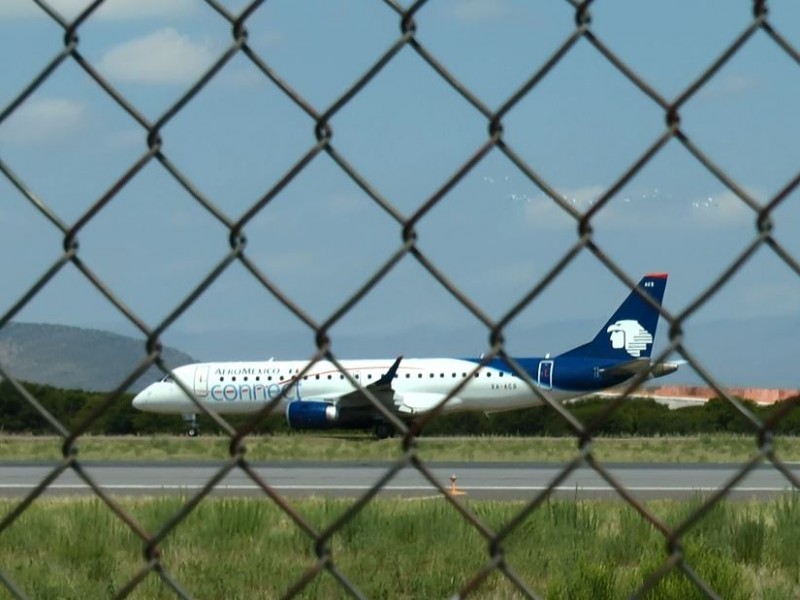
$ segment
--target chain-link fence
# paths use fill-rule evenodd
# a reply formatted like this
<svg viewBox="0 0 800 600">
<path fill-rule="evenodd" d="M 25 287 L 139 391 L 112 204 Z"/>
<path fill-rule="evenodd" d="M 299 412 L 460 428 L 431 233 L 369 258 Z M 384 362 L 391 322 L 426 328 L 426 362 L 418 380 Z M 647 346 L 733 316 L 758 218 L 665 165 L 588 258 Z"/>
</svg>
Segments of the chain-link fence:
<svg viewBox="0 0 800 600">
<path fill-rule="evenodd" d="M 574 27 L 546 61 L 530 68 L 528 78 L 496 108 L 489 107 L 450 71 L 416 35 L 419 18 L 424 18 L 424 0 L 405 6 L 391 0 L 379 5 L 395 18 L 400 32 L 330 106 L 316 106 L 298 93 L 248 41 L 248 20 L 266 3 L 254 0 L 236 15 L 216 0 L 204 2 L 231 29 L 232 41 L 210 66 L 157 120 L 151 121 L 82 55 L 79 35 L 104 2 L 95 0 L 71 22 L 42 0 L 32 0 L 60 28 L 64 46 L 0 113 L 0 128 L 42 85 L 68 64 L 76 65 L 146 132 L 147 147 L 127 169 L 76 221 L 66 223 L 5 160 L 0 159 L 0 171 L 19 193 L 3 202 L 26 201 L 63 233 L 63 253 L 0 318 L 0 329 L 17 316 L 67 265 L 73 265 L 146 339 L 147 356 L 103 403 L 78 426 L 68 431 L 0 363 L 0 375 L 10 381 L 63 438 L 63 461 L 0 521 L 0 534 L 16 522 L 64 471 L 73 470 L 90 486 L 99 499 L 143 541 L 145 559 L 138 571 L 117 593 L 117 598 L 129 595 L 149 574 L 156 574 L 182 598 L 189 595 L 160 558 L 159 545 L 232 470 L 241 470 L 313 540 L 318 559 L 285 594 L 293 597 L 326 570 L 355 598 L 363 595 L 339 568 L 329 545 L 333 536 L 362 510 L 401 469 L 417 469 L 487 541 L 490 551 L 484 567 L 452 591 L 461 598 L 475 591 L 491 575 L 499 572 L 525 597 L 538 597 L 534 583 L 522 579 L 504 559 L 505 539 L 581 465 L 588 464 L 649 523 L 663 534 L 667 548 L 663 562 L 633 595 L 642 598 L 671 571 L 680 570 L 709 598 L 716 594 L 684 558 L 682 541 L 686 533 L 757 466 L 768 460 L 797 489 L 800 480 L 773 451 L 773 429 L 795 404 L 789 401 L 763 422 L 727 392 L 683 343 L 683 323 L 720 290 L 759 249 L 767 249 L 800 277 L 800 262 L 772 236 L 774 210 L 800 186 L 800 172 L 762 204 L 700 149 L 681 127 L 681 112 L 732 58 L 759 33 L 799 67 L 800 53 L 770 19 L 766 0 L 752 2 L 752 16 L 735 39 L 705 70 L 674 98 L 665 97 L 612 51 L 592 28 L 590 1 L 566 0 L 574 11 Z M 380 480 L 325 529 L 316 529 L 252 467 L 244 453 L 244 439 L 276 408 L 279 397 L 239 430 L 198 403 L 198 410 L 207 413 L 230 438 L 230 456 L 214 477 L 171 518 L 154 531 L 146 529 L 88 474 L 76 453 L 82 435 L 151 364 L 169 372 L 161 357 L 161 336 L 236 262 L 245 268 L 253 278 L 309 328 L 316 336 L 317 348 L 299 378 L 319 360 L 331 360 L 354 385 L 360 385 L 341 366 L 331 348 L 331 329 L 403 260 L 415 261 L 487 329 L 491 345 L 484 359 L 504 358 L 537 396 L 571 425 L 581 449 L 544 491 L 531 498 L 514 518 L 497 531 L 487 526 L 465 503 L 448 493 L 416 451 L 415 436 L 470 379 L 464 379 L 436 408 L 408 427 L 363 390 L 403 435 L 401 454 Z M 505 349 L 503 330 L 550 285 L 580 253 L 591 253 L 608 271 L 633 290 L 637 282 L 596 241 L 592 225 L 611 199 L 673 140 L 679 142 L 695 160 L 752 211 L 756 231 L 745 247 L 679 315 L 660 309 L 669 330 L 669 343 L 654 362 L 679 355 L 751 424 L 759 449 L 731 480 L 706 499 L 699 508 L 677 526 L 669 526 L 630 493 L 592 453 L 592 440 L 598 426 L 626 400 L 625 396 L 610 402 L 595 422 L 586 425 L 536 387 Z M 498 319 L 491 319 L 417 244 L 418 227 L 432 209 L 493 151 L 499 151 L 534 185 L 573 218 L 577 233 L 572 244 L 533 287 Z M 508 143 L 503 119 L 561 64 L 582 40 L 660 110 L 665 120 L 662 131 L 587 211 L 578 211 Z M 325 154 L 391 219 L 401 240 L 391 255 L 348 299 L 322 321 L 314 320 L 296 300 L 284 293 L 248 254 L 245 232 L 255 216 L 270 210 L 270 203 L 319 156 Z M 337 150 L 333 124 L 338 114 L 365 90 L 403 52 L 412 52 L 460 97 L 486 125 L 489 134 L 456 171 L 444 177 L 442 185 L 410 214 L 404 214 Z M 177 167 L 163 147 L 165 127 L 192 102 L 234 57 L 247 60 L 316 125 L 303 155 L 237 219 L 231 219 Z M 81 233 L 150 163 L 158 163 L 195 201 L 224 225 L 230 249 L 182 301 L 152 328 L 120 300 L 114 289 L 83 261 L 77 240 Z M 26 593 L 4 572 L 0 578 L 10 594 L 22 598 Z M 645 374 L 629 385 L 628 392 L 643 381 Z"/>
</svg>

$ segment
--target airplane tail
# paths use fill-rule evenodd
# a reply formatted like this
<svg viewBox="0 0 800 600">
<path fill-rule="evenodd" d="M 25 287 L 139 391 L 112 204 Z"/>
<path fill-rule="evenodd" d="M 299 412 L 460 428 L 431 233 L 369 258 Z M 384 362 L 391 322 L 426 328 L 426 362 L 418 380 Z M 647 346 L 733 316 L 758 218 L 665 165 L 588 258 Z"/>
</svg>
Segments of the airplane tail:
<svg viewBox="0 0 800 600">
<path fill-rule="evenodd" d="M 560 356 L 576 356 L 625 360 L 650 358 L 659 315 L 658 310 L 633 290 L 591 341 L 566 352 Z M 653 273 L 644 276 L 636 287 L 649 295 L 656 305 L 661 305 L 668 277 L 667 273 Z"/>
</svg>

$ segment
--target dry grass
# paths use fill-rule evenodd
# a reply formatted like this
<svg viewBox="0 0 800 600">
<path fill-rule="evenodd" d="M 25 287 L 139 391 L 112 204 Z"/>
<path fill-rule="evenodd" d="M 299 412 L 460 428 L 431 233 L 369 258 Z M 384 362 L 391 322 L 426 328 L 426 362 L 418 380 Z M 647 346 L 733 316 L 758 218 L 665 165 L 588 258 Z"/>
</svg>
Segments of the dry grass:
<svg viewBox="0 0 800 600">
<path fill-rule="evenodd" d="M 599 438 L 594 440 L 592 448 L 596 457 L 603 461 L 692 463 L 701 462 L 727 462 L 742 463 L 758 451 L 754 436 L 721 435 L 662 438 Z M 300 460 L 377 461 L 395 459 L 403 454 L 399 438 L 377 441 L 366 435 L 289 434 L 251 437 L 246 440 L 247 457 L 255 461 Z M 419 454 L 424 460 L 483 462 L 495 461 L 524 462 L 566 462 L 577 455 L 577 441 L 571 438 L 453 437 L 449 438 L 420 438 L 418 442 Z M 218 460 L 229 456 L 229 439 L 218 436 L 202 436 L 198 438 L 159 435 L 148 437 L 83 437 L 78 444 L 80 458 L 90 460 Z M 55 460 L 61 457 L 61 440 L 55 437 L 33 436 L 0 436 L 0 460 Z M 776 440 L 777 454 L 785 461 L 800 461 L 800 438 L 779 436 Z"/>
</svg>

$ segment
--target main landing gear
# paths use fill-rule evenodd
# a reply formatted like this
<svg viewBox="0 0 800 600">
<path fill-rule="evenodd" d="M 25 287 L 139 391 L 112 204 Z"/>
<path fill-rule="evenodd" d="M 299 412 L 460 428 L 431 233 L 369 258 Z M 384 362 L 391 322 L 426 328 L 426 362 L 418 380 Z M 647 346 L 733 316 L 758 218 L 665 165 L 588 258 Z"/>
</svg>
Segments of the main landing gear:
<svg viewBox="0 0 800 600">
<path fill-rule="evenodd" d="M 181 416 L 187 424 L 187 430 L 186 432 L 189 437 L 196 437 L 199 435 L 200 431 L 199 425 L 197 421 L 197 414 L 185 414 Z"/>
<path fill-rule="evenodd" d="M 374 425 L 373 431 L 376 438 L 380 440 L 389 438 L 394 436 L 396 432 L 392 424 L 385 421 L 377 421 Z"/>
</svg>

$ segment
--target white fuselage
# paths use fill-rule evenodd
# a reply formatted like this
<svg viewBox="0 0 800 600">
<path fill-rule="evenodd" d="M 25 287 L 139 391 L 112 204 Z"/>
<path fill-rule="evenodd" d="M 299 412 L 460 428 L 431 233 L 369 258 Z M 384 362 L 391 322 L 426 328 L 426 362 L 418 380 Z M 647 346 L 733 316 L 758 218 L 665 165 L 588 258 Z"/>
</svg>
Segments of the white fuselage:
<svg viewBox="0 0 800 600">
<path fill-rule="evenodd" d="M 328 361 L 317 362 L 305 374 L 299 376 L 307 361 L 284 361 L 200 363 L 176 368 L 174 373 L 199 401 L 219 413 L 250 413 L 277 399 L 276 412 L 283 410 L 288 402 L 307 400 L 328 400 L 333 402 L 356 389 L 344 374 Z M 443 412 L 447 413 L 468 410 L 477 410 L 489 412 L 511 410 L 541 404 L 541 400 L 521 378 L 510 372 L 484 366 L 476 371 L 476 363 L 471 360 L 440 358 L 436 359 L 403 359 L 392 383 L 397 411 L 410 416 L 425 412 L 436 406 L 464 380 L 468 380 L 462 389 L 445 404 Z M 166 378 L 149 386 L 134 398 L 134 406 L 148 412 L 171 413 L 197 413 L 197 406 L 174 381 Z M 391 359 L 345 360 L 339 362 L 349 375 L 364 387 L 377 382 L 395 362 Z M 544 385 L 539 388 L 556 401 L 577 396 L 581 393 L 559 391 Z"/>
<path fill-rule="evenodd" d="M 179 367 L 172 372 L 180 385 L 170 377 L 149 386 L 134 398 L 134 407 L 150 412 L 194 414 L 204 407 L 219 413 L 247 413 L 259 411 L 266 405 L 273 405 L 273 412 L 284 411 L 289 426 L 297 429 L 354 428 L 374 426 L 379 437 L 387 435 L 386 415 L 410 421 L 417 415 L 436 409 L 444 413 L 467 411 L 495 412 L 531 407 L 547 401 L 569 400 L 621 385 L 635 376 L 654 377 L 665 375 L 679 368 L 675 363 L 652 364 L 650 357 L 667 277 L 664 272 L 646 274 L 589 341 L 556 356 L 516 358 L 514 368 L 505 357 L 484 360 L 475 358 L 387 359 L 340 361 L 342 372 L 331 362 L 323 361 L 310 365 L 305 361 L 261 361 L 201 363 Z M 519 376 L 516 369 L 522 369 L 529 379 Z"/>
</svg>

